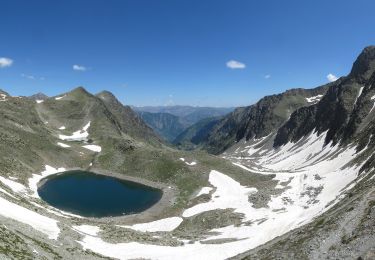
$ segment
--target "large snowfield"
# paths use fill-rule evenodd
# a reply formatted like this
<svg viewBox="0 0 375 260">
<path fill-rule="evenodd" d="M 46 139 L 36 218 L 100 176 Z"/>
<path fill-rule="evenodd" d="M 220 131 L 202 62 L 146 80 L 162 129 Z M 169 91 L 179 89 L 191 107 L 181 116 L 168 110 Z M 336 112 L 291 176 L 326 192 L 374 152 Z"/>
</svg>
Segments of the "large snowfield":
<svg viewBox="0 0 375 260">
<path fill-rule="evenodd" d="M 170 232 L 179 226 L 185 218 L 216 209 L 233 209 L 233 213 L 239 213 L 245 216 L 242 220 L 243 224 L 238 226 L 231 225 L 211 231 L 217 232 L 201 239 L 207 243 L 196 242 L 192 243 L 182 240 L 184 246 L 165 246 L 146 244 L 137 242 L 121 243 L 109 243 L 102 240 L 100 236 L 101 228 L 87 224 L 79 226 L 72 224 L 71 229 L 82 234 L 84 239 L 77 241 L 84 248 L 105 256 L 123 259 L 141 258 L 162 259 L 225 259 L 236 255 L 267 242 L 291 230 L 310 222 L 338 202 L 343 195 L 358 179 L 357 175 L 361 165 L 355 165 L 348 163 L 357 156 L 355 148 L 350 146 L 345 149 L 338 146 L 324 145 L 325 133 L 319 135 L 313 133 L 296 143 L 289 143 L 277 149 L 269 149 L 265 142 L 268 137 L 258 140 L 254 140 L 230 153 L 225 153 L 223 157 L 232 161 L 232 163 L 252 173 L 258 173 L 266 175 L 275 174 L 275 179 L 279 182 L 276 187 L 279 195 L 272 195 L 266 207 L 255 207 L 249 200 L 249 195 L 259 192 L 256 188 L 244 186 L 223 172 L 212 169 L 209 175 L 209 180 L 211 187 L 203 187 L 197 195 L 210 194 L 211 200 L 196 205 L 183 211 L 182 216 L 175 216 L 146 223 L 141 223 L 122 227 L 144 232 Z M 60 231 L 56 220 L 41 215 L 6 200 L 10 194 L 2 189 L 0 200 L 0 215 L 24 223 L 45 234 L 51 239 L 57 239 Z M 27 196 L 39 199 L 37 192 L 37 184 L 42 178 L 65 170 L 66 169 L 46 166 L 46 170 L 39 174 L 34 174 L 29 180 L 29 188 L 15 181 L 2 177 L 0 181 L 19 196 Z M 68 140 L 78 139 L 87 137 L 88 124 L 80 131 L 73 134 Z M 232 242 L 217 244 L 207 242 L 219 239 L 227 239 Z M 96 152 L 101 152 L 98 146 L 85 147 Z"/>
</svg>

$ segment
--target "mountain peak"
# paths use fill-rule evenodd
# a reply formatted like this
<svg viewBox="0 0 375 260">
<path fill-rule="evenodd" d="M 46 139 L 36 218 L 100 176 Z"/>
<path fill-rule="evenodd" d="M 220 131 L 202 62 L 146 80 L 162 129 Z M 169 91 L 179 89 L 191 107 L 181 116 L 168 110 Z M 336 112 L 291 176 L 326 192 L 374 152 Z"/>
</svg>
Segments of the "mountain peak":
<svg viewBox="0 0 375 260">
<path fill-rule="evenodd" d="M 80 86 L 74 89 L 69 92 L 66 93 L 66 95 L 74 99 L 79 99 L 92 97 L 92 94 L 87 91 L 84 87 Z"/>
<path fill-rule="evenodd" d="M 100 98 L 109 98 L 116 99 L 116 98 L 113 93 L 109 92 L 111 91 L 104 90 L 95 95 Z"/>
<path fill-rule="evenodd" d="M 34 100 L 44 100 L 48 98 L 48 96 L 43 93 L 39 92 L 40 93 L 37 93 L 28 97 L 31 99 Z"/>
<path fill-rule="evenodd" d="M 121 103 L 116 97 L 114 94 L 108 91 L 104 90 L 104 91 L 99 92 L 101 93 L 96 94 L 96 98 L 97 97 L 104 101 L 108 103 L 116 103 L 121 104 Z"/>
<path fill-rule="evenodd" d="M 82 86 L 80 86 L 70 91 L 70 93 L 80 93 L 89 94 L 89 92 Z"/>
<path fill-rule="evenodd" d="M 354 63 L 351 72 L 350 71 L 350 76 L 359 77 L 363 77 L 364 79 L 368 79 L 372 74 L 375 70 L 375 45 L 365 47 Z"/>
</svg>

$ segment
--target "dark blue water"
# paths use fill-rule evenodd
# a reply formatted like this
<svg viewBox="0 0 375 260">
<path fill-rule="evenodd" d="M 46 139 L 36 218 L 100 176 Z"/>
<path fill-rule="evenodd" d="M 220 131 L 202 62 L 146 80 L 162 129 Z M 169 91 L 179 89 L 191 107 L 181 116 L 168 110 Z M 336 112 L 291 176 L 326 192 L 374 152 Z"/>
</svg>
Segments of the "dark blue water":
<svg viewBox="0 0 375 260">
<path fill-rule="evenodd" d="M 121 180 L 117 178 L 94 174 L 89 172 L 81 171 L 70 171 L 62 174 L 49 177 L 38 189 L 39 196 L 50 205 L 61 210 L 87 217 L 101 217 L 118 216 L 142 212 L 150 207 L 160 200 L 163 191 L 133 182 Z"/>
</svg>

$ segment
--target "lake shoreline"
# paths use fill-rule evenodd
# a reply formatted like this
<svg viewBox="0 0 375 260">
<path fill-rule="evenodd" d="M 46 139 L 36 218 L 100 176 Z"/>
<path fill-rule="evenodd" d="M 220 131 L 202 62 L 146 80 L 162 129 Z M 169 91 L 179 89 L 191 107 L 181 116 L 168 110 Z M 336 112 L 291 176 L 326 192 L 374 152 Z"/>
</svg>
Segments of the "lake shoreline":
<svg viewBox="0 0 375 260">
<path fill-rule="evenodd" d="M 128 176 L 123 174 L 105 170 L 98 168 L 90 167 L 86 169 L 78 168 L 69 168 L 62 172 L 57 173 L 46 177 L 41 180 L 37 185 L 38 189 L 45 184 L 45 183 L 49 178 L 63 174 L 70 171 L 87 171 L 95 174 L 109 177 L 113 177 L 118 179 L 131 182 L 153 188 L 160 190 L 162 193 L 162 195 L 158 202 L 157 202 L 149 208 L 143 211 L 138 213 L 120 216 L 106 217 L 87 217 L 74 213 L 76 215 L 83 218 L 80 220 L 91 220 L 94 222 L 105 223 L 109 223 L 124 224 L 128 225 L 136 223 L 153 221 L 159 219 L 163 218 L 163 211 L 173 205 L 176 197 L 176 190 L 173 186 L 164 184 L 159 182 L 155 182 L 132 176 Z"/>
</svg>

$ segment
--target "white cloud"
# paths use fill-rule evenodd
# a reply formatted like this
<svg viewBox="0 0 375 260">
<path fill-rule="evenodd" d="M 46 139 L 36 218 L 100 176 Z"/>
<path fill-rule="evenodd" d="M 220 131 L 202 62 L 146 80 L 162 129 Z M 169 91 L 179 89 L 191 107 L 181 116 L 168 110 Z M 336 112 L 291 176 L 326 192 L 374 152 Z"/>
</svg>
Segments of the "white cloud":
<svg viewBox="0 0 375 260">
<path fill-rule="evenodd" d="M 268 74 L 263 77 L 266 79 L 268 79 L 272 77 L 270 76 L 272 75 Z"/>
<path fill-rule="evenodd" d="M 2 57 L 0 57 L 0 68 L 10 67 L 13 63 L 13 60 L 8 58 Z"/>
<path fill-rule="evenodd" d="M 246 65 L 245 64 L 238 61 L 232 60 L 231 60 L 227 62 L 226 65 L 228 68 L 233 69 L 242 69 L 246 68 Z"/>
<path fill-rule="evenodd" d="M 25 78 L 31 80 L 41 80 L 41 81 L 45 80 L 45 77 L 39 77 L 32 75 L 22 73 L 21 76 L 23 78 Z"/>
<path fill-rule="evenodd" d="M 327 79 L 331 82 L 333 82 L 337 80 L 338 78 L 338 77 L 330 73 L 327 75 Z"/>
<path fill-rule="evenodd" d="M 21 74 L 21 77 L 26 78 L 31 80 L 35 80 L 35 77 L 33 75 Z"/>
<path fill-rule="evenodd" d="M 88 69 L 86 67 L 81 65 L 75 65 L 77 64 L 73 65 L 73 70 L 78 71 L 85 71 Z"/>
</svg>

